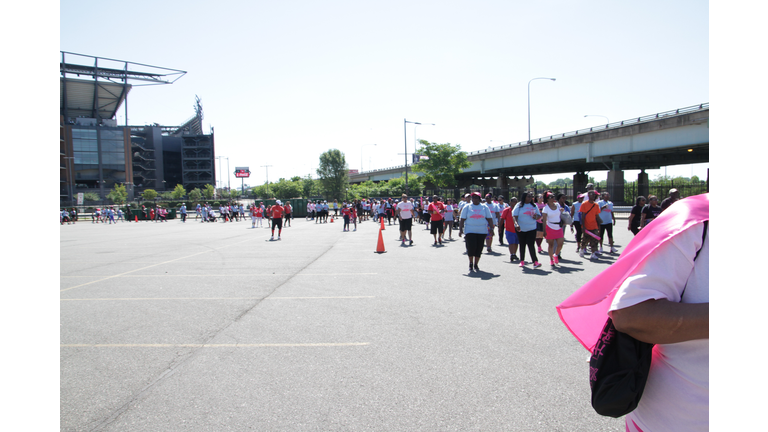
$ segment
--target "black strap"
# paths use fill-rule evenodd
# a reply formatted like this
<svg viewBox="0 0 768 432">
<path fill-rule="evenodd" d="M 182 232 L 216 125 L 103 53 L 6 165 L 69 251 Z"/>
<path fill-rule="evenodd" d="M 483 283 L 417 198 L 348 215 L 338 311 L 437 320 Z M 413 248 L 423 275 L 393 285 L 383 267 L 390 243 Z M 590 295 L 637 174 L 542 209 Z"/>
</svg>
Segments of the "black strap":
<svg viewBox="0 0 768 432">
<path fill-rule="evenodd" d="M 708 220 L 707 220 L 703 222 L 704 224 L 702 239 L 702 243 L 695 256 L 694 261 L 695 262 L 704 246 L 704 243 L 706 238 L 708 227 Z M 682 302 L 682 298 L 687 287 L 687 282 L 686 285 L 683 290 L 681 294 L 681 298 L 680 302 Z"/>
</svg>

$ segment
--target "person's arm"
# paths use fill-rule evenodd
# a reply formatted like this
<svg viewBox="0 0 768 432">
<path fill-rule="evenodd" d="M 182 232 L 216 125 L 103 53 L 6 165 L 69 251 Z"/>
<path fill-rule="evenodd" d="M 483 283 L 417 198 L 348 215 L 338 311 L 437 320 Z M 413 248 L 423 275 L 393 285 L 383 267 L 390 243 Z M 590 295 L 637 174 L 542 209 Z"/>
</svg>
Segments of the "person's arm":
<svg viewBox="0 0 768 432">
<path fill-rule="evenodd" d="M 628 221 L 628 230 L 631 230 L 632 224 L 632 222 L 636 215 L 635 213 L 630 213 L 630 215 Z"/>
<path fill-rule="evenodd" d="M 656 344 L 667 344 L 699 339 L 709 339 L 709 303 L 699 303 L 695 304 L 671 302 L 665 299 L 648 300 L 626 308 L 612 311 L 609 314 L 617 330 L 627 334 L 641 341 Z"/>
</svg>

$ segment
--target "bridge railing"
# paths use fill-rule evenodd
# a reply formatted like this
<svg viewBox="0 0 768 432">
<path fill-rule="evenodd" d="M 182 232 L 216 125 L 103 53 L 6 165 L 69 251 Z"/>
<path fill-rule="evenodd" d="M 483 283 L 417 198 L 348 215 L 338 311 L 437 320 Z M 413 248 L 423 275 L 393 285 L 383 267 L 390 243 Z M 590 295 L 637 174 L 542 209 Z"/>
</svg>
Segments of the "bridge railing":
<svg viewBox="0 0 768 432">
<path fill-rule="evenodd" d="M 530 141 L 522 141 L 517 143 L 494 147 L 476 151 L 468 152 L 467 155 L 473 155 L 491 152 L 508 148 L 524 145 L 532 145 L 536 143 L 540 143 L 582 134 L 624 127 L 631 125 L 653 121 L 665 117 L 675 116 L 709 109 L 709 103 L 704 103 L 692 106 L 625 120 L 608 124 L 601 126 L 592 127 L 550 136 L 538 138 Z M 405 165 L 399 166 L 359 172 L 359 174 L 366 174 L 392 170 L 395 169 L 405 169 Z"/>
</svg>

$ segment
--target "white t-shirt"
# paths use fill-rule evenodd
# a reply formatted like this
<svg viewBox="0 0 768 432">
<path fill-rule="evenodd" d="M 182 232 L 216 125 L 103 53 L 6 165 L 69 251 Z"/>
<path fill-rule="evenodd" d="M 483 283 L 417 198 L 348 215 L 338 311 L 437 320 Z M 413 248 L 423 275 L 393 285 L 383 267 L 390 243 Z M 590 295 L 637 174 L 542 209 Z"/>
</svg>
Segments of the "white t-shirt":
<svg viewBox="0 0 768 432">
<path fill-rule="evenodd" d="M 547 224 L 551 230 L 558 230 L 561 228 L 559 224 L 560 221 L 561 207 L 559 203 L 555 203 L 557 208 L 551 209 L 547 204 L 542 210 L 541 208 L 541 213 L 547 215 Z"/>
<path fill-rule="evenodd" d="M 488 207 L 491 213 L 493 221 L 495 225 L 498 225 L 498 221 L 497 212 L 500 216 L 501 211 L 500 206 L 495 202 L 491 202 L 490 204 L 486 202 L 484 202 Z"/>
<path fill-rule="evenodd" d="M 445 221 L 453 221 L 453 207 L 451 204 L 447 204 L 445 208 L 445 212 L 443 215 Z"/>
<path fill-rule="evenodd" d="M 407 201 L 403 201 L 399 203 L 398 202 L 397 209 L 401 209 L 399 214 L 400 218 L 405 219 L 409 219 L 413 216 L 412 212 L 414 208 L 413 204 Z"/>
<path fill-rule="evenodd" d="M 702 339 L 670 344 L 655 344 L 653 351 L 653 360 L 644 392 L 637 408 L 626 417 L 629 431 L 660 431 L 664 430 L 687 431 L 709 431 L 709 339 Z M 677 235 L 663 244 L 627 278 L 617 292 L 609 310 L 623 309 L 650 299 L 666 299 L 672 302 L 680 302 L 683 291 L 682 303 L 709 303 L 709 234 L 694 264 L 694 257 L 701 244 L 704 224 L 698 224 Z"/>
</svg>

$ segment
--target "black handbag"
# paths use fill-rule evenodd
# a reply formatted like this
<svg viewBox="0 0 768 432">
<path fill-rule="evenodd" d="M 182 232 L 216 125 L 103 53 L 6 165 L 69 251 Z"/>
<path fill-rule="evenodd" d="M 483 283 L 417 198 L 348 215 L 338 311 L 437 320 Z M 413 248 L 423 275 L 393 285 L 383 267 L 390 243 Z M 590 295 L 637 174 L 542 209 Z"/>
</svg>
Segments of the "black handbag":
<svg viewBox="0 0 768 432">
<path fill-rule="evenodd" d="M 597 413 L 604 416 L 621 417 L 633 411 L 637 406 L 643 393 L 652 361 L 653 344 L 640 341 L 625 333 L 617 331 L 609 317 L 595 346 L 590 361 L 590 374 L 589 379 L 591 391 L 591 404 Z M 702 248 L 707 234 L 708 221 L 704 221 Z M 700 247 L 695 256 L 694 262 L 701 251 Z M 685 287 L 681 294 L 681 301 L 685 291 Z"/>
<path fill-rule="evenodd" d="M 594 348 L 590 363 L 591 404 L 597 413 L 604 416 L 617 417 L 623 416 L 634 410 L 637 406 L 643 393 L 650 368 L 653 348 L 653 344 L 640 341 L 625 333 L 617 331 L 609 317 Z"/>
</svg>

